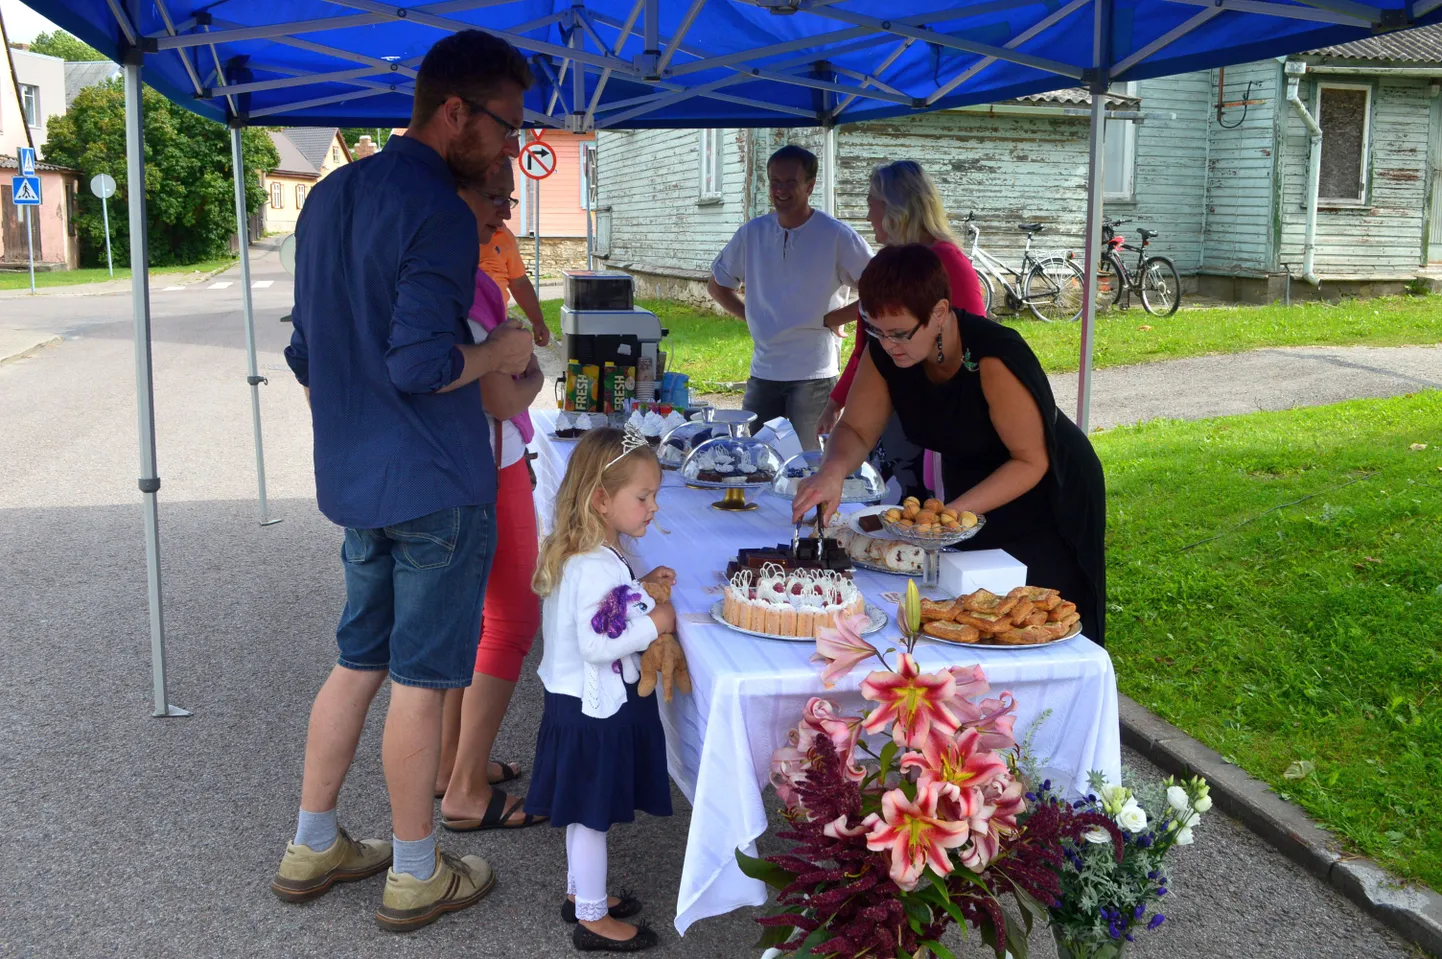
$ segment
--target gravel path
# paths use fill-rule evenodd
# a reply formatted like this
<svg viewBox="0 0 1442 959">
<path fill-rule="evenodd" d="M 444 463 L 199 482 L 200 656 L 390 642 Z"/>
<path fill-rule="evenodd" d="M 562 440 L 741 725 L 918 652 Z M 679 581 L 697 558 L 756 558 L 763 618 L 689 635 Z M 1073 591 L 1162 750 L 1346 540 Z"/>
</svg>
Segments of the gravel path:
<svg viewBox="0 0 1442 959">
<path fill-rule="evenodd" d="M 338 531 L 316 511 L 304 399 L 279 356 L 290 330 L 268 306 L 257 315 L 262 371 L 273 377 L 263 396 L 272 512 L 285 522 L 262 530 L 256 523 L 249 406 L 237 312 L 232 307 L 156 317 L 155 347 L 165 602 L 172 702 L 196 712 L 189 720 L 150 719 L 149 641 L 136 463 L 133 359 L 123 302 L 111 323 L 98 316 L 65 344 L 0 367 L 0 528 L 5 529 L 6 561 L 0 565 L 0 682 L 0 815 L 11 882 L 0 906 L 0 957 L 113 957 L 388 956 L 563 957 L 574 953 L 556 913 L 565 873 L 561 836 L 549 828 L 442 839 L 446 849 L 490 857 L 501 881 L 485 904 L 407 938 L 380 933 L 371 919 L 381 891 L 377 881 L 347 886 L 306 907 L 284 906 L 269 894 L 267 883 L 294 823 L 307 709 L 334 656 L 333 628 L 342 599 Z M 1214 813 L 1173 867 L 1177 892 L 1168 923 L 1130 954 L 1138 957 L 1404 958 L 1409 952 L 1365 916 L 1225 817 Z M 612 875 L 643 898 L 671 957 L 746 957 L 757 932 L 746 911 L 701 922 L 681 941 L 669 925 L 690 813 L 678 795 L 676 816 L 615 830 Z M 383 834 L 388 820 L 379 759 L 380 703 L 376 704 L 342 801 L 342 819 L 359 835 Z M 529 765 L 542 688 L 528 667 L 498 744 L 497 755 Z M 1033 954 L 1049 959 L 1053 949 L 1038 935 Z M 973 936 L 958 954 L 985 954 Z"/>
</svg>

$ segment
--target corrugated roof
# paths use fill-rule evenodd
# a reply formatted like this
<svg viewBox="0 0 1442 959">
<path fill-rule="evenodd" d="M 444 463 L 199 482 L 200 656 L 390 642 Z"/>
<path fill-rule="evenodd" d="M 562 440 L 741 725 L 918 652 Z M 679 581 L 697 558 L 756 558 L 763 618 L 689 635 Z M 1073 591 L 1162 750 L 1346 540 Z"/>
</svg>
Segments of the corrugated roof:
<svg viewBox="0 0 1442 959">
<path fill-rule="evenodd" d="M 295 132 L 295 127 L 285 131 L 273 130 L 267 131 L 279 155 L 279 161 L 271 172 L 285 174 L 319 178 L 319 168 L 310 162 L 291 139 L 289 134 Z"/>
<path fill-rule="evenodd" d="M 38 160 L 35 165 L 38 172 L 52 172 L 67 173 L 79 175 L 80 171 Z M 0 169 L 10 169 L 19 170 L 18 157 L 0 154 Z"/>
<path fill-rule="evenodd" d="M 338 127 L 286 127 L 282 132 L 318 173 L 331 147 L 335 144 Z"/>
<path fill-rule="evenodd" d="M 1039 94 L 1030 95 L 1017 98 L 1017 102 L 1047 103 L 1091 106 L 1091 95 L 1086 89 L 1077 87 L 1062 89 Z M 1141 103 L 1139 98 L 1112 93 L 1108 93 L 1106 102 L 1108 106 L 1122 108 L 1133 107 Z"/>
<path fill-rule="evenodd" d="M 121 73 L 121 66 L 107 59 L 97 61 L 74 61 L 65 63 L 65 102 L 68 110 L 79 92 L 88 87 L 93 86 Z"/>
<path fill-rule="evenodd" d="M 1309 55 L 1350 59 L 1379 60 L 1413 63 L 1442 63 L 1442 25 L 1429 25 L 1380 35 L 1352 42 L 1308 51 Z"/>
</svg>

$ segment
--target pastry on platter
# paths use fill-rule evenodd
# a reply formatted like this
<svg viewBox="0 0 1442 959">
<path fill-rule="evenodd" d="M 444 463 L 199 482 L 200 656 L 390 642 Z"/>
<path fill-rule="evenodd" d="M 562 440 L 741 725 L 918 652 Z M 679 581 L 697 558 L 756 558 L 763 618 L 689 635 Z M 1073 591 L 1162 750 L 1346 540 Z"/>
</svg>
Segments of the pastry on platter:
<svg viewBox="0 0 1442 959">
<path fill-rule="evenodd" d="M 950 642 L 965 643 L 969 644 L 979 642 L 982 636 L 981 632 L 974 627 L 958 623 L 942 620 L 925 623 L 922 631 L 926 634 Z"/>
<path fill-rule="evenodd" d="M 1008 595 L 1031 600 L 1036 608 L 1049 611 L 1060 605 L 1063 601 L 1057 590 L 1034 586 L 1021 586 L 1012 590 Z"/>
<path fill-rule="evenodd" d="M 1065 601 L 1048 611 L 1048 620 L 1052 622 L 1058 622 L 1077 612 L 1077 607 L 1073 602 Z"/>
<path fill-rule="evenodd" d="M 1002 614 L 962 610 L 955 618 L 956 622 L 974 627 L 984 634 L 993 635 L 1014 628 L 1012 622 L 1006 615 Z"/>
<path fill-rule="evenodd" d="M 850 540 L 846 548 L 848 556 L 855 561 L 870 562 L 870 548 L 874 540 L 867 536 L 856 534 Z"/>
<path fill-rule="evenodd" d="M 1014 624 L 1020 626 L 1026 625 L 1025 621 L 1034 610 L 1034 605 L 1031 600 L 1023 598 L 1017 601 L 1015 606 L 1010 610 L 1008 614 Z"/>
<path fill-rule="evenodd" d="M 726 588 L 721 612 L 726 622 L 741 629 L 787 638 L 814 638 L 817 627 L 834 627 L 837 618 L 865 613 L 865 599 L 853 582 L 835 570 L 803 569 L 788 571 L 776 564 L 768 564 L 759 571 L 743 569 L 733 574 Z"/>
<path fill-rule="evenodd" d="M 954 618 L 957 611 L 952 601 L 936 601 L 922 597 L 921 602 L 921 618 L 923 623 L 942 621 L 951 622 Z"/>
<path fill-rule="evenodd" d="M 965 597 L 963 608 L 968 611 L 995 614 L 999 616 L 1004 616 L 1016 605 L 1017 599 L 1010 596 L 1002 597 L 985 589 L 979 589 Z"/>
<path fill-rule="evenodd" d="M 1046 626 L 1028 626 L 1003 631 L 995 636 L 995 641 L 1004 645 L 1035 645 L 1050 642 L 1055 638 Z"/>
</svg>

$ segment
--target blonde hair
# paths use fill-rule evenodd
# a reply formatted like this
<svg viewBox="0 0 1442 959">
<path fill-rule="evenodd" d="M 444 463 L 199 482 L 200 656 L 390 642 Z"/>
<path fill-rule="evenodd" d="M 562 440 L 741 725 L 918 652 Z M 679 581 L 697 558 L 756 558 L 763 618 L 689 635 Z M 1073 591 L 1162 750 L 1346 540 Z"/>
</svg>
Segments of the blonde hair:
<svg viewBox="0 0 1442 959">
<path fill-rule="evenodd" d="M 533 592 L 545 598 L 559 585 L 563 567 L 570 557 L 595 550 L 604 542 L 607 528 L 603 517 L 595 511 L 592 503 L 596 489 L 603 489 L 612 497 L 630 480 L 637 465 L 646 461 L 659 466 L 655 451 L 646 445 L 623 455 L 623 431 L 611 428 L 589 430 L 575 446 L 555 500 L 552 532 L 542 541 L 532 584 Z"/>
<path fill-rule="evenodd" d="M 956 239 L 950 228 L 947 213 L 936 186 L 918 162 L 909 160 L 902 160 L 875 168 L 871 174 L 869 190 L 883 205 L 882 225 L 892 245 L 945 241 L 955 244 Z"/>
</svg>

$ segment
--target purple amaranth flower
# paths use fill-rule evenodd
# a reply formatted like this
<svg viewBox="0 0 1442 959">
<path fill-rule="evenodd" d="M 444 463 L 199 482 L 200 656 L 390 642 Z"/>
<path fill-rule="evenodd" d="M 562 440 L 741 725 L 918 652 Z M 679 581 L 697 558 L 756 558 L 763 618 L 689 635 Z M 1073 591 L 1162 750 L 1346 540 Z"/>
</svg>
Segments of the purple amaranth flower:
<svg viewBox="0 0 1442 959">
<path fill-rule="evenodd" d="M 1162 924 L 1166 919 L 1165 915 L 1158 913 L 1152 917 L 1148 925 L 1148 930 L 1154 930 Z"/>
<path fill-rule="evenodd" d="M 629 585 L 623 584 L 610 591 L 591 620 L 591 627 L 594 632 L 616 639 L 624 632 L 627 624 L 627 608 L 631 603 L 640 602 L 642 595 L 631 590 Z"/>
</svg>

